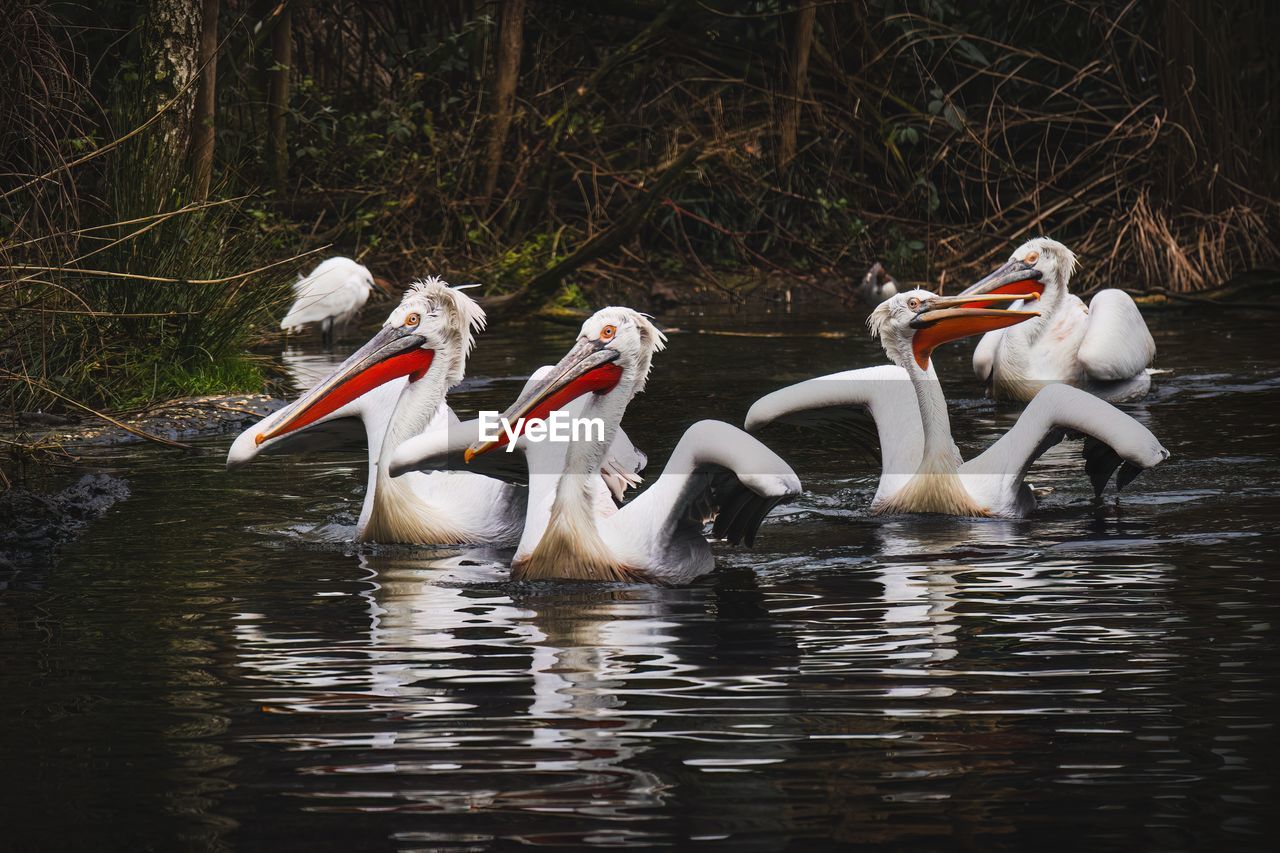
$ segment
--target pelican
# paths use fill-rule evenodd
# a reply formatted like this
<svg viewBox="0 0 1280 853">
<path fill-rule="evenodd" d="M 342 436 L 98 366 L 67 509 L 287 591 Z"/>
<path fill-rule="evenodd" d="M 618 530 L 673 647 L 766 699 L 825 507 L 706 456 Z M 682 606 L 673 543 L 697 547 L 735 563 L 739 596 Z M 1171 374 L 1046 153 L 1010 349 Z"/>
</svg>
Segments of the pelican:
<svg viewBox="0 0 1280 853">
<path fill-rule="evenodd" d="M 375 286 L 387 295 L 391 295 L 386 285 L 374 277 L 367 268 L 346 257 L 333 257 L 322 262 L 306 276 L 300 276 L 293 286 L 295 300 L 281 323 L 281 328 L 287 332 L 297 332 L 309 325 L 320 325 L 324 346 L 332 348 L 336 326 L 339 331 L 363 308 Z"/>
<path fill-rule="evenodd" d="M 871 509 L 874 514 L 927 513 L 976 517 L 1024 517 L 1035 509 L 1035 496 L 1023 480 L 1029 468 L 1041 454 L 1070 434 L 1084 433 L 1085 468 L 1098 495 L 1119 467 L 1117 486 L 1123 489 L 1139 472 L 1162 462 L 1169 454 L 1144 426 L 1097 397 L 1065 384 L 1050 385 L 1039 392 L 1012 428 L 983 454 L 964 462 L 952 438 L 946 401 L 931 360 L 933 349 L 949 341 L 1031 321 L 1039 315 L 1030 310 L 989 308 L 993 304 L 1035 300 L 1035 293 L 942 297 L 922 289 L 892 296 L 873 311 L 867 323 L 894 364 L 834 374 L 787 387 L 761 398 L 750 409 L 744 426 L 751 431 L 776 421 L 815 425 L 861 417 L 865 431 L 878 437 L 882 454 L 882 472 Z M 1034 275 L 1029 267 L 1018 275 Z"/>
<path fill-rule="evenodd" d="M 1021 245 L 1004 265 L 960 295 L 995 294 L 1031 290 L 1040 294 L 1039 317 L 1013 327 L 989 332 L 981 339 L 974 352 L 972 367 L 992 398 L 1028 402 L 1048 383 L 1067 383 L 1114 403 L 1144 397 L 1150 386 L 1149 367 L 1155 355 L 1155 343 L 1132 297 L 1119 289 L 1105 289 L 1095 294 L 1088 306 L 1066 289 L 1077 264 L 1076 256 L 1063 244 L 1041 237 Z M 1035 282 L 1018 276 L 1033 270 L 1042 276 Z"/>
<path fill-rule="evenodd" d="M 518 539 L 524 512 L 524 497 L 520 489 L 495 479 L 464 472 L 440 472 L 395 480 L 386 475 L 386 462 L 399 442 L 427 429 L 445 431 L 458 420 L 445 403 L 448 390 L 462 380 L 476 332 L 485 326 L 485 312 L 466 294 L 433 277 L 412 284 L 379 332 L 304 396 L 246 430 L 233 443 L 226 462 L 229 470 L 247 464 L 260 453 L 309 449 L 335 435 L 363 431 L 368 447 L 368 481 L 356 535 L 357 541 L 430 544 L 512 544 Z"/>
<path fill-rule="evenodd" d="M 595 487 L 608 449 L 630 400 L 646 385 L 653 355 L 664 348 L 665 336 L 643 315 L 628 308 L 604 308 L 584 323 L 576 343 L 557 365 L 529 385 L 502 417 L 513 433 L 501 432 L 496 440 L 485 439 L 474 420 L 447 436 L 423 435 L 403 443 L 392 457 L 391 475 L 443 466 L 460 451 L 469 466 L 504 465 L 513 454 L 504 448 L 511 442 L 528 457 L 529 499 L 524 529 L 512 563 L 512 579 L 643 582 L 666 585 L 685 584 L 713 569 L 715 560 L 702 528 L 714 518 L 713 536 L 750 546 L 765 515 L 781 500 L 799 493 L 801 485 L 790 467 L 760 442 L 727 423 L 703 420 L 690 427 L 679 441 L 661 477 L 652 486 L 621 508 L 600 500 Z M 583 434 L 563 443 L 530 443 L 527 424 L 579 399 L 586 399 L 576 413 L 580 419 L 600 419 L 602 434 Z"/>
<path fill-rule="evenodd" d="M 393 479 L 386 473 L 390 456 L 401 441 L 423 432 L 448 435 L 460 422 L 445 401 L 448 390 L 462 380 L 476 333 L 485 327 L 485 311 L 462 291 L 433 276 L 412 284 L 379 333 L 300 399 L 264 419 L 237 437 L 228 454 L 227 469 L 241 467 L 263 452 L 310 450 L 335 437 L 343 438 L 363 432 L 368 451 L 368 480 L 355 540 L 411 544 L 489 544 L 509 547 L 519 540 L 525 514 L 526 491 L 510 483 L 468 471 L 441 471 Z M 639 481 L 646 459 L 619 430 L 603 470 L 601 487 L 618 499 Z"/>
</svg>

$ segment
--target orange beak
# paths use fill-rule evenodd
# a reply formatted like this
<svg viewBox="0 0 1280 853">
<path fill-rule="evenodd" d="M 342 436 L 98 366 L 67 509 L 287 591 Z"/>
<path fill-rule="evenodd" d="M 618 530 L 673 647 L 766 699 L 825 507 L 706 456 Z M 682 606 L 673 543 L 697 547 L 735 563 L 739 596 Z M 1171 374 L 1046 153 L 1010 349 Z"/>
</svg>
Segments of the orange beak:
<svg viewBox="0 0 1280 853">
<path fill-rule="evenodd" d="M 959 296 L 994 295 L 1013 295 L 1029 293 L 1043 294 L 1045 287 L 1042 273 L 1026 262 L 1018 260 L 1011 260 L 960 293 Z M 998 300 L 974 301 L 970 307 L 980 308 L 989 306 Z"/>
<path fill-rule="evenodd" d="M 606 393 L 619 383 L 623 371 L 615 362 L 619 354 L 617 350 L 605 346 L 599 341 L 583 341 L 577 343 L 555 367 L 548 376 L 526 391 L 501 417 L 504 422 L 513 426 L 514 437 L 518 438 L 523 432 L 522 420 L 525 424 L 532 420 L 545 420 L 550 414 L 587 393 Z M 477 442 L 464 450 L 464 462 L 468 463 L 476 456 L 506 445 L 511 440 L 504 429 L 495 441 Z"/>
<path fill-rule="evenodd" d="M 304 428 L 338 409 L 376 387 L 403 376 L 409 376 L 412 382 L 427 372 L 433 362 L 434 350 L 422 348 L 426 341 L 423 336 L 387 326 L 310 391 L 281 412 L 282 417 L 269 428 L 255 436 L 255 444 L 260 445 L 273 438 Z"/>
<path fill-rule="evenodd" d="M 917 314 L 910 324 L 916 331 L 912 340 L 913 356 L 922 370 L 927 370 L 932 351 L 941 344 L 1014 325 L 1041 315 L 1036 311 L 1016 310 L 984 307 L 996 303 L 1007 303 L 1023 300 L 1037 300 L 1040 293 L 1034 291 L 1020 294 L 992 294 L 988 293 L 929 299 L 925 309 Z"/>
</svg>

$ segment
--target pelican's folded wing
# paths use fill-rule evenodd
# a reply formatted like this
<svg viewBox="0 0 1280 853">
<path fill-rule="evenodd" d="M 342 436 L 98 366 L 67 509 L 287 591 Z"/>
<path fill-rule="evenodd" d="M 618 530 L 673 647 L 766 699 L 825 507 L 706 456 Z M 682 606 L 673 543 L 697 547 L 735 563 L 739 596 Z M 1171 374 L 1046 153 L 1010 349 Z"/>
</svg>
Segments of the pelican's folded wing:
<svg viewBox="0 0 1280 853">
<path fill-rule="evenodd" d="M 1039 391 L 1013 427 L 984 453 L 960 467 L 962 476 L 983 475 L 1000 477 L 1003 488 L 1011 490 L 1021 483 L 1028 469 L 1044 452 L 1065 438 L 1080 435 L 1084 437 L 1085 469 L 1098 496 L 1118 467 L 1117 487 L 1122 488 L 1141 472 L 1165 460 L 1170 454 L 1146 427 L 1114 406 L 1082 390 L 1062 384 L 1052 384 Z"/>
<path fill-rule="evenodd" d="M 991 385 L 996 353 L 1002 335 L 1006 332 L 1002 328 L 983 334 L 976 345 L 972 359 L 972 364 L 975 375 L 989 391 Z"/>
<path fill-rule="evenodd" d="M 622 502 L 627 490 L 638 486 L 643 480 L 640 474 L 647 464 L 647 455 L 634 446 L 624 431 L 619 427 L 601 467 L 601 477 L 615 501 Z"/>
<path fill-rule="evenodd" d="M 339 301 L 336 297 L 334 284 L 326 286 L 322 279 L 307 278 L 298 280 L 294 285 L 295 298 L 281 323 L 281 328 L 287 331 L 301 329 L 305 324 L 319 322 L 336 313 L 335 304 Z"/>
<path fill-rule="evenodd" d="M 801 484 L 791 467 L 755 438 L 725 422 L 707 420 L 696 423 L 685 432 L 658 481 L 619 512 L 637 519 L 653 538 L 671 538 L 678 534 L 700 533 L 707 522 L 713 522 L 713 537 L 751 546 L 763 519 L 780 500 L 800 494 Z"/>
<path fill-rule="evenodd" d="M 349 275 L 350 268 L 356 266 L 349 259 L 331 258 L 304 277 L 300 276 L 292 285 L 295 296 L 294 301 L 281 324 L 281 328 L 287 330 L 299 328 L 308 323 L 320 322 L 329 317 L 340 315 L 362 305 L 367 297 L 367 292 L 362 283 L 359 275 Z"/>
<path fill-rule="evenodd" d="M 1092 380 L 1100 382 L 1120 381 L 1132 378 L 1142 373 L 1151 363 L 1155 354 L 1155 343 L 1136 304 L 1128 294 L 1120 290 L 1108 289 L 1100 292 L 1090 301 L 1088 325 L 1078 351 L 1078 361 Z"/>
<path fill-rule="evenodd" d="M 744 425 L 747 430 L 755 431 L 771 423 L 791 424 L 826 432 L 839 432 L 851 436 L 855 446 L 871 457 L 882 454 L 882 469 L 886 472 L 913 472 L 918 465 L 923 449 L 923 433 L 916 396 L 907 371 L 895 365 L 883 365 L 827 375 L 789 386 L 762 397 L 750 408 Z"/>
</svg>

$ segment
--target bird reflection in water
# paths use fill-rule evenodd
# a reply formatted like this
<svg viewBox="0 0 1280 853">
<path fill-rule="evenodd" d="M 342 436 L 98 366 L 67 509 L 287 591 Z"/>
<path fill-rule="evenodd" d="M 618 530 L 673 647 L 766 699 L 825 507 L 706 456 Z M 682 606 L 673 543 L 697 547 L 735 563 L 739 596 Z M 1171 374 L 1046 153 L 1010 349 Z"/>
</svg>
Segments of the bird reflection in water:
<svg viewBox="0 0 1280 853">
<path fill-rule="evenodd" d="M 430 559 L 404 554 L 359 556 L 368 586 L 361 593 L 367 625 L 364 637 L 335 647 L 318 639 L 272 634 L 265 619 L 250 613 L 236 624 L 241 666 L 279 689 L 268 709 L 299 718 L 291 733 L 250 736 L 249 740 L 324 753 L 324 763 L 307 766 L 301 772 L 359 778 L 349 789 L 310 795 L 333 801 L 319 809 L 349 810 L 357 800 L 360 810 L 468 812 L 478 809 L 544 810 L 572 806 L 577 813 L 604 817 L 661 805 L 665 787 L 654 773 L 631 765 L 646 743 L 628 735 L 649 727 L 652 718 L 628 713 L 625 683 L 643 661 L 644 678 L 682 678 L 687 670 L 673 650 L 661 590 L 609 587 L 568 592 L 559 584 L 554 595 L 509 598 L 505 569 L 485 551 L 453 551 Z M 365 721 L 365 731 L 336 730 L 315 715 L 348 714 Z M 342 761 L 354 751 L 360 763 Z"/>
</svg>

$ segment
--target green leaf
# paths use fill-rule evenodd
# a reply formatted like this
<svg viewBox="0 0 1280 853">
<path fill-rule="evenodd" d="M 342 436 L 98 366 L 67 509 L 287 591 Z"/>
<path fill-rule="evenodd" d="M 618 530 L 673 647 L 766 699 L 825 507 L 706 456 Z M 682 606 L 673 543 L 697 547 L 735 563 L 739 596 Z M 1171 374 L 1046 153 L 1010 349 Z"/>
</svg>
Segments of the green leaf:
<svg viewBox="0 0 1280 853">
<path fill-rule="evenodd" d="M 983 67 L 988 67 L 990 63 L 982 52 L 971 42 L 966 39 L 958 39 L 956 42 L 957 51 L 968 60 Z"/>
</svg>

